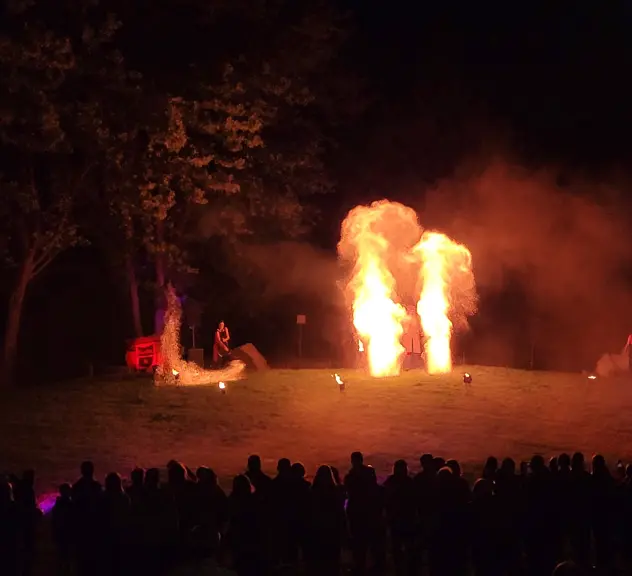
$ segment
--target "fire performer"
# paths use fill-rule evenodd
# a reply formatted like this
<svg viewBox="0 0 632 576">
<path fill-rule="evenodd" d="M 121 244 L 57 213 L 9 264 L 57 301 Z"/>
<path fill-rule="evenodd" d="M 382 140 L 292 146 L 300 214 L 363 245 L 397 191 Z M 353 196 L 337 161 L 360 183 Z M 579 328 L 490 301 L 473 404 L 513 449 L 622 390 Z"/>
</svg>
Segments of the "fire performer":
<svg viewBox="0 0 632 576">
<path fill-rule="evenodd" d="M 218 325 L 215 335 L 213 350 L 213 361 L 216 366 L 221 367 L 224 363 L 230 352 L 229 344 L 230 338 L 230 334 L 228 329 L 223 320 Z"/>
</svg>

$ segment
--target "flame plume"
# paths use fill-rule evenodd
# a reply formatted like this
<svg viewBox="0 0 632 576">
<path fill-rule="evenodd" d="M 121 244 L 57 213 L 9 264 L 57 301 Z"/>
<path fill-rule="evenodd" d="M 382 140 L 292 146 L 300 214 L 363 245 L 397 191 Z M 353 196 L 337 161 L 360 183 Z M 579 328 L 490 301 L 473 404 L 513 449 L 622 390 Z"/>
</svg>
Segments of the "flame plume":
<svg viewBox="0 0 632 576">
<path fill-rule="evenodd" d="M 389 254 L 398 249 L 393 245 L 402 229 L 402 223 L 412 224 L 413 228 L 418 228 L 415 212 L 400 204 L 383 201 L 366 206 L 359 206 L 350 211 L 342 224 L 341 237 L 338 247 L 340 258 L 354 262 L 353 274 L 347 288 L 352 298 L 353 322 L 359 336 L 359 349 L 364 351 L 367 356 L 370 374 L 375 377 L 395 376 L 400 373 L 402 356 L 404 349 L 400 341 L 403 333 L 403 323 L 407 317 L 405 308 L 395 301 L 395 280 L 387 264 Z"/>
<path fill-rule="evenodd" d="M 401 343 L 405 323 L 409 318 L 405 308 L 398 300 L 396 289 L 396 278 L 400 293 L 409 304 L 418 299 L 416 309 L 424 333 L 427 371 L 432 374 L 450 372 L 452 368 L 451 339 L 455 322 L 458 328 L 467 326 L 467 317 L 476 311 L 476 294 L 469 250 L 440 232 L 423 231 L 413 210 L 401 204 L 385 200 L 366 206 L 358 206 L 351 210 L 343 222 L 338 250 L 340 258 L 355 263 L 347 289 L 352 301 L 353 323 L 357 333 L 359 350 L 366 352 L 370 374 L 375 377 L 396 376 L 400 371 L 404 348 Z"/>
<path fill-rule="evenodd" d="M 475 307 L 474 283 L 471 266 L 471 254 L 466 247 L 455 242 L 445 235 L 437 232 L 424 232 L 420 241 L 412 251 L 420 256 L 420 276 L 422 287 L 417 309 L 425 337 L 426 367 L 430 374 L 446 373 L 452 370 L 451 340 L 453 324 L 448 315 L 463 315 L 459 319 L 464 320 L 463 312 L 472 314 Z M 458 294 L 460 301 L 458 306 L 452 306 L 451 294 Z"/>
<path fill-rule="evenodd" d="M 161 336 L 161 354 L 162 362 L 156 372 L 156 382 L 169 385 L 180 385 L 187 386 L 216 384 L 222 382 L 238 380 L 243 378 L 245 364 L 240 361 L 232 361 L 226 368 L 219 370 L 211 370 L 205 369 L 192 362 L 185 361 L 181 356 L 180 336 L 181 316 L 181 307 L 173 287 L 169 286 L 167 290 L 167 307 L 163 332 Z"/>
</svg>

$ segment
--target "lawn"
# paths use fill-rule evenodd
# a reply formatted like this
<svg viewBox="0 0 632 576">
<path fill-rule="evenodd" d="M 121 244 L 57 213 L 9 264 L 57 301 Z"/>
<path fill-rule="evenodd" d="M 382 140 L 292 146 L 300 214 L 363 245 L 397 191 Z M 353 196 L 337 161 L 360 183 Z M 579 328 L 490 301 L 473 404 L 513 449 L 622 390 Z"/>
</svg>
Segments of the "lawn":
<svg viewBox="0 0 632 576">
<path fill-rule="evenodd" d="M 410 371 L 398 378 L 375 380 L 358 371 L 340 370 L 347 390 L 340 392 L 329 370 L 274 370 L 250 375 L 246 380 L 229 384 L 225 396 L 215 387 L 157 388 L 147 379 L 130 378 L 71 382 L 53 387 L 6 392 L 0 397 L 0 450 L 3 468 L 18 471 L 33 466 L 39 474 L 39 490 L 47 490 L 61 481 L 75 479 L 81 459 L 94 459 L 100 476 L 113 469 L 126 474 L 135 466 L 163 466 L 169 459 L 178 458 L 192 467 L 210 464 L 224 480 L 243 469 L 248 454 L 260 453 L 266 469 L 273 473 L 277 459 L 285 456 L 304 463 L 310 475 L 320 463 L 330 463 L 346 470 L 350 451 L 362 450 L 381 476 L 388 472 L 394 460 L 403 456 L 416 468 L 418 456 L 425 451 L 459 459 L 471 472 L 490 454 L 524 459 L 536 453 L 551 454 L 574 450 L 601 451 L 612 460 L 632 458 L 632 421 L 628 416 L 632 403 L 632 383 L 627 380 L 590 380 L 579 374 L 529 372 L 487 367 L 468 367 L 474 380 L 468 388 L 462 383 L 463 368 L 444 376 L 430 376 L 421 371 Z"/>
</svg>

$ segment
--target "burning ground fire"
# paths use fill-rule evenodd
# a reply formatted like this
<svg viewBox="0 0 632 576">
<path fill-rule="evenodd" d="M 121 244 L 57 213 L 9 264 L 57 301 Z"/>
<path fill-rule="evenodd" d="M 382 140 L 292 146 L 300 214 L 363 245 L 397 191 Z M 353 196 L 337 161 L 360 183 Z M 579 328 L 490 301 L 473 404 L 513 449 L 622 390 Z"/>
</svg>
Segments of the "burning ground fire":
<svg viewBox="0 0 632 576">
<path fill-rule="evenodd" d="M 190 386 L 201 385 L 219 384 L 221 391 L 225 390 L 225 382 L 234 381 L 243 378 L 245 366 L 243 362 L 237 360 L 230 363 L 226 368 L 219 370 L 211 370 L 205 369 L 192 362 L 185 361 L 181 356 L 180 336 L 181 314 L 181 306 L 172 287 L 168 287 L 167 296 L 168 305 L 165 317 L 164 329 L 161 338 L 161 352 L 162 362 L 156 372 L 156 382 L 161 384 Z"/>
<path fill-rule="evenodd" d="M 476 306 L 476 294 L 469 250 L 440 232 L 423 231 L 413 210 L 401 204 L 384 200 L 367 206 L 359 206 L 350 211 L 342 225 L 338 249 L 341 259 L 354 262 L 354 269 L 347 288 L 352 301 L 353 323 L 358 334 L 360 351 L 365 350 L 371 375 L 375 377 L 395 376 L 400 373 L 404 348 L 401 343 L 405 323 L 409 317 L 396 289 L 396 279 L 391 270 L 391 262 L 407 262 L 406 267 L 392 265 L 398 272 L 398 280 L 414 285 L 414 294 L 403 294 L 416 300 L 416 310 L 423 328 L 427 371 L 432 374 L 450 372 L 452 368 L 451 341 L 454 319 L 464 325 L 468 315 L 474 313 Z M 412 267 L 417 269 L 415 281 L 411 284 L 410 279 Z"/>
</svg>

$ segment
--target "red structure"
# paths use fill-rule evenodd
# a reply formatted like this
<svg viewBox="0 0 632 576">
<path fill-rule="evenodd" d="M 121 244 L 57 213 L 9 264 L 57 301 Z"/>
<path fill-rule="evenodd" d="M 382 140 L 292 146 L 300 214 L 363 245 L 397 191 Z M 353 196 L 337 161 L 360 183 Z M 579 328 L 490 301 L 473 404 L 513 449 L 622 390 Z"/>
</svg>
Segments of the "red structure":
<svg viewBox="0 0 632 576">
<path fill-rule="evenodd" d="M 155 366 L 159 365 L 161 361 L 160 348 L 160 337 L 156 335 L 152 336 L 142 337 L 136 339 L 131 342 L 126 353 L 126 364 L 130 369 L 143 372 L 149 372 L 153 370 Z"/>
</svg>

